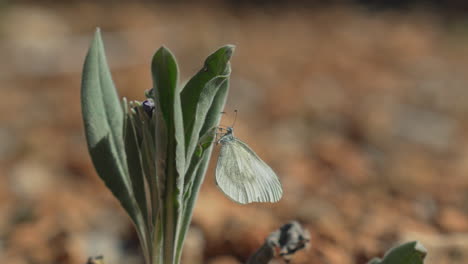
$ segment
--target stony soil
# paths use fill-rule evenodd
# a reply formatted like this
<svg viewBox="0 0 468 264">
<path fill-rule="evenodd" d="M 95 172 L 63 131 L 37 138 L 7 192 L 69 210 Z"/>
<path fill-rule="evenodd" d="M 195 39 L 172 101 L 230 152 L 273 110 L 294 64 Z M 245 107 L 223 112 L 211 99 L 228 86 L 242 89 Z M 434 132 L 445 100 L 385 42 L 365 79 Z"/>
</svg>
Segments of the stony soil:
<svg viewBox="0 0 468 264">
<path fill-rule="evenodd" d="M 101 26 L 114 79 L 121 96 L 142 100 L 144 90 L 151 87 L 149 65 L 152 54 L 161 44 L 169 47 L 179 59 L 184 80 L 196 72 L 207 55 L 219 46 L 230 43 L 238 46 L 232 62 L 233 69 L 230 96 L 226 111 L 239 110 L 235 134 L 250 146 L 279 173 L 284 186 L 284 198 L 275 205 L 256 204 L 247 206 L 235 205 L 217 190 L 211 168 L 200 194 L 184 256 L 184 263 L 241 263 L 258 247 L 269 233 L 291 219 L 297 219 L 311 231 L 312 243 L 310 249 L 296 255 L 292 263 L 363 264 L 373 256 L 379 256 L 395 243 L 418 239 L 429 249 L 428 264 L 459 264 L 468 262 L 468 40 L 464 22 L 421 11 L 370 11 L 349 7 L 314 9 L 236 9 L 187 6 L 118 5 L 107 8 L 90 4 L 67 6 L 2 5 L 0 22 L 0 263 L 19 264 L 40 263 L 83 264 L 88 256 L 104 254 L 107 264 L 141 263 L 137 240 L 128 218 L 94 172 L 85 146 L 79 101 L 80 77 L 84 56 L 95 27 Z M 223 123 L 230 124 L 234 115 L 227 114 Z"/>
</svg>

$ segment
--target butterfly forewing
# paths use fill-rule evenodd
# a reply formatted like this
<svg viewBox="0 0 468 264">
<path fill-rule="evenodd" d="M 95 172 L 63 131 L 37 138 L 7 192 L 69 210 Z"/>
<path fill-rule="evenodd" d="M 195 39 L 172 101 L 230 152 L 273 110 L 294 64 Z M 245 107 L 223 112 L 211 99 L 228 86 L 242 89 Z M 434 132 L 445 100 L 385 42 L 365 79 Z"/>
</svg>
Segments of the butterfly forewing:
<svg viewBox="0 0 468 264">
<path fill-rule="evenodd" d="M 257 156 L 253 150 L 249 148 L 246 144 L 236 138 L 233 137 L 229 140 L 221 141 L 222 145 L 218 159 L 216 170 L 216 181 L 221 190 L 229 197 L 236 202 L 243 204 L 254 202 L 276 202 L 282 197 L 282 187 L 277 176 L 271 168 Z"/>
</svg>

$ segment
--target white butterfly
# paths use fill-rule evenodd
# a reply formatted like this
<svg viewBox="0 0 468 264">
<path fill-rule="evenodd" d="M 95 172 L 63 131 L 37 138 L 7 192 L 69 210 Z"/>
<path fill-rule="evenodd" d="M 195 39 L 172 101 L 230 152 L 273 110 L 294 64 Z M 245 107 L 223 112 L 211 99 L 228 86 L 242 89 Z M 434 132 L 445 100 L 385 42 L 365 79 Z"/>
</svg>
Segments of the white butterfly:
<svg viewBox="0 0 468 264">
<path fill-rule="evenodd" d="M 282 196 L 282 189 L 280 181 L 274 171 L 262 160 L 258 157 L 254 151 L 243 142 L 233 136 L 233 127 L 228 127 L 217 142 L 222 144 L 216 167 L 216 182 L 219 188 L 232 200 L 241 204 L 245 204 L 255 202 L 278 202 Z"/>
</svg>

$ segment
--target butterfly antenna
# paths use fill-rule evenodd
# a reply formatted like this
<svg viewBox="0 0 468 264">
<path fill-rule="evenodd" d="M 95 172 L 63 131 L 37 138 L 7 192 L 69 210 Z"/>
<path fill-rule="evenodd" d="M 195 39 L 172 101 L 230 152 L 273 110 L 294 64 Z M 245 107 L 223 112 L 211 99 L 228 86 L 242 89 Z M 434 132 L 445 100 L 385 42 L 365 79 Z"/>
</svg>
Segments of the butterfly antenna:
<svg viewBox="0 0 468 264">
<path fill-rule="evenodd" d="M 233 123 L 231 127 L 234 127 L 235 123 L 236 123 L 238 110 L 237 109 L 233 111 L 235 112 L 235 117 Z"/>
</svg>

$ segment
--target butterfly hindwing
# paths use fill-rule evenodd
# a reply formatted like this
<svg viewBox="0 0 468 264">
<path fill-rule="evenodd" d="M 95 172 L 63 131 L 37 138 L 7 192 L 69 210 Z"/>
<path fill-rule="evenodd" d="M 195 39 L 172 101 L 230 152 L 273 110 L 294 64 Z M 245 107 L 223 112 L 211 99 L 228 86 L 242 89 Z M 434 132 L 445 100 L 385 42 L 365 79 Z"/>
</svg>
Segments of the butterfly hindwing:
<svg viewBox="0 0 468 264">
<path fill-rule="evenodd" d="M 216 182 L 220 189 L 229 197 L 236 202 L 243 204 L 254 202 L 276 202 L 282 197 L 282 187 L 277 176 L 271 168 L 255 154 L 256 153 L 244 143 L 236 138 L 223 142 L 218 159 L 216 170 Z"/>
</svg>

